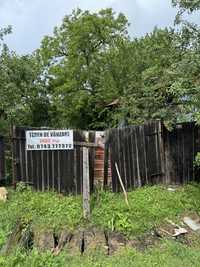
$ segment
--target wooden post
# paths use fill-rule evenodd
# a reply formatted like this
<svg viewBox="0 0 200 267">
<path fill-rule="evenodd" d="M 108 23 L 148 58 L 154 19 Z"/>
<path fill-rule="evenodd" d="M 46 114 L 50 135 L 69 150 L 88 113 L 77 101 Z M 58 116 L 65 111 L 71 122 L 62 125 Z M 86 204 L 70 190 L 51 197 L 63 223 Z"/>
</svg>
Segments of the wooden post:
<svg viewBox="0 0 200 267">
<path fill-rule="evenodd" d="M 83 215 L 85 219 L 89 219 L 90 215 L 90 190 L 89 173 L 89 152 L 88 147 L 83 147 Z"/>
<path fill-rule="evenodd" d="M 16 185 L 17 179 L 17 162 L 16 155 L 17 157 L 16 152 L 16 127 L 11 124 L 10 133 L 11 138 L 12 142 L 12 182 L 15 188 Z"/>
</svg>

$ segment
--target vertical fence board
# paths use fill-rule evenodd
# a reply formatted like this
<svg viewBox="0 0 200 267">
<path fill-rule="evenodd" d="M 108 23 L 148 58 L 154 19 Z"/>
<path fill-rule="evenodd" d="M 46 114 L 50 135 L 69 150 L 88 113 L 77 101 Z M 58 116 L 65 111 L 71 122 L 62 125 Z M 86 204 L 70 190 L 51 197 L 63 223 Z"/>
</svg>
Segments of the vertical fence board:
<svg viewBox="0 0 200 267">
<path fill-rule="evenodd" d="M 93 191 L 94 190 L 93 186 L 94 188 L 94 175 L 95 159 L 95 148 L 89 148 L 89 169 L 90 185 L 90 191 Z M 95 132 L 89 132 L 89 140 L 87 140 L 91 143 L 95 143 Z"/>
<path fill-rule="evenodd" d="M 132 153 L 133 159 L 132 163 L 134 167 L 133 168 L 133 181 L 134 181 L 133 183 L 134 187 L 138 187 L 139 186 L 138 179 L 138 170 L 137 157 L 138 157 L 137 153 L 135 139 L 136 141 L 135 136 L 135 128 L 133 127 L 131 127 L 131 138 L 130 142 L 131 140 Z"/>
<path fill-rule="evenodd" d="M 120 190 L 119 183 L 115 169 L 115 162 L 118 164 L 119 170 L 124 184 L 126 189 L 133 188 L 140 186 L 145 185 L 149 183 L 153 184 L 156 182 L 160 182 L 162 178 L 161 161 L 161 157 L 160 153 L 162 145 L 160 141 L 161 133 L 159 133 L 160 127 L 159 122 L 153 122 L 140 126 L 131 126 L 123 128 L 117 129 L 113 129 L 109 131 L 107 140 L 107 144 L 110 148 L 111 161 L 112 177 L 112 187 L 114 192 Z"/>
<path fill-rule="evenodd" d="M 125 151 L 124 153 L 124 137 L 123 135 L 125 131 L 125 129 L 118 129 L 118 134 L 117 138 L 118 138 L 119 156 L 118 165 L 120 174 L 125 188 L 127 187 L 126 177 L 125 174 L 125 170 L 124 155 Z"/>
<path fill-rule="evenodd" d="M 1 135 L 0 138 L 0 180 L 4 179 L 5 177 L 5 148 L 4 139 Z"/>
<path fill-rule="evenodd" d="M 105 189 L 108 185 L 108 175 L 109 165 L 110 147 L 108 137 L 109 139 L 108 131 L 106 131 L 105 134 L 105 138 L 106 142 L 105 140 L 104 155 L 104 182 L 103 186 Z"/>
<path fill-rule="evenodd" d="M 200 168 L 195 168 L 193 163 L 197 152 L 200 152 L 200 128 L 193 123 L 188 123 L 178 124 L 172 131 L 168 131 L 158 120 L 154 122 L 149 122 L 141 126 L 130 126 L 123 128 L 106 131 L 106 136 L 104 164 L 104 185 L 106 185 L 108 180 L 108 174 L 109 158 L 110 158 L 112 185 L 112 190 L 116 192 L 121 190 L 115 166 L 116 162 L 126 190 L 148 184 L 167 183 L 165 184 L 182 183 L 200 180 Z M 13 182 L 23 181 L 30 184 L 39 190 L 54 190 L 64 193 L 81 193 L 83 182 L 83 150 L 81 146 L 75 146 L 73 151 L 26 151 L 25 146 L 25 132 L 29 128 L 18 127 L 13 128 Z M 94 144 L 95 138 L 95 133 L 90 131 L 88 139 L 84 131 L 74 130 L 74 142 L 83 142 L 88 141 Z M 94 182 L 94 168 L 95 148 L 89 148 L 90 188 L 92 191 Z M 0 178 L 2 177 L 1 164 L 0 166 Z"/>
<path fill-rule="evenodd" d="M 26 130 L 31 130 L 34 128 L 14 127 L 12 132 L 13 150 L 13 182 L 15 183 L 20 181 L 24 181 L 28 184 L 32 184 L 37 190 L 53 190 L 64 193 L 82 193 L 83 161 L 83 152 L 81 147 L 75 145 L 74 150 L 59 151 L 26 151 L 25 144 L 26 146 L 25 133 Z M 74 130 L 74 142 L 85 142 L 85 134 L 81 131 Z M 91 170 L 91 184 L 93 181 L 93 173 Z M 91 149 L 91 155 L 93 153 Z M 90 186 L 93 188 L 93 185 Z M 92 163 L 92 157 L 91 160 Z"/>
<path fill-rule="evenodd" d="M 129 141 L 128 141 L 130 138 L 130 132 L 128 126 L 125 131 L 124 142 L 124 161 L 125 169 L 126 185 L 126 189 L 131 188 L 132 186 L 131 168 L 130 157 L 130 148 Z"/>
</svg>

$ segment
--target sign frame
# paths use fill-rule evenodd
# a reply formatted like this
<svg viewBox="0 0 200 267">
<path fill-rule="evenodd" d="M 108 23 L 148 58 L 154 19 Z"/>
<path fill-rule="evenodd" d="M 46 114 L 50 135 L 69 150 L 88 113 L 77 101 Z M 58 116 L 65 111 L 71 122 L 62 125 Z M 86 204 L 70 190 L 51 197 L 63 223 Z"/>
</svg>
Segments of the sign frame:
<svg viewBox="0 0 200 267">
<path fill-rule="evenodd" d="M 64 150 L 72 150 L 74 149 L 74 145 L 73 130 L 67 129 L 63 129 L 57 130 L 59 129 L 51 130 L 45 130 L 41 129 L 39 130 L 26 130 L 26 151 L 43 151 Z"/>
</svg>

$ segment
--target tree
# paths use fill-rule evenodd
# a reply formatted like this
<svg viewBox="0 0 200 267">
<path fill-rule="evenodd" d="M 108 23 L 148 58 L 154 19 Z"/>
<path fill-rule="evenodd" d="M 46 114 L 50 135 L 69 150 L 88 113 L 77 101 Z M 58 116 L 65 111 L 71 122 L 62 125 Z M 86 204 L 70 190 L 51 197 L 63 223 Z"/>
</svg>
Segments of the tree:
<svg viewBox="0 0 200 267">
<path fill-rule="evenodd" d="M 179 8 L 180 9 L 180 13 L 182 14 L 186 11 L 191 13 L 198 10 L 200 7 L 200 0 L 172 0 L 172 5 Z"/>
<path fill-rule="evenodd" d="M 10 51 L 7 46 L 3 42 L 3 35 L 10 33 L 10 28 L 7 28 L 0 30 L 1 45 L 0 60 L 0 127 L 2 132 L 3 128 L 7 132 L 11 123 L 18 124 L 39 126 L 44 125 L 48 125 L 50 120 L 49 109 L 50 104 L 45 85 L 41 78 L 41 73 L 40 64 L 35 54 L 31 55 L 19 56 L 14 52 Z"/>
<path fill-rule="evenodd" d="M 117 76 L 120 73 L 115 74 L 113 62 L 119 54 L 119 48 L 124 42 L 128 42 L 127 29 L 127 20 L 125 16 L 121 14 L 117 15 L 110 9 L 91 14 L 88 10 L 84 12 L 80 10 L 73 11 L 72 15 L 65 17 L 61 26 L 55 28 L 53 37 L 45 37 L 38 52 L 44 65 L 44 72 L 46 76 L 46 82 L 52 95 L 53 102 L 57 108 L 60 114 L 60 123 L 70 127 L 89 128 L 105 128 L 108 120 L 105 118 L 108 114 L 104 110 L 105 106 L 117 96 L 119 95 L 121 88 L 116 87 L 117 80 L 122 78 Z"/>
<path fill-rule="evenodd" d="M 179 100 L 177 99 L 176 95 L 172 93 L 171 89 L 176 78 L 172 69 L 175 63 L 179 60 L 182 53 L 180 47 L 178 47 L 175 41 L 176 33 L 172 30 L 167 30 L 169 29 L 162 30 L 155 28 L 153 32 L 140 39 L 133 40 L 129 49 L 130 63 L 132 69 L 130 73 L 129 83 L 123 98 L 123 103 L 122 108 L 128 118 L 129 123 L 140 123 L 152 119 L 161 119 L 167 122 L 171 121 L 172 122 L 176 120 L 177 116 L 180 112 Z"/>
<path fill-rule="evenodd" d="M 102 129 L 118 125 L 123 121 L 130 123 L 140 123 L 150 119 L 162 119 L 168 125 L 187 118 L 191 111 L 191 91 L 189 87 L 182 89 L 183 81 L 180 69 L 183 56 L 189 54 L 191 42 L 191 37 L 183 43 L 183 32 L 177 33 L 172 29 L 161 30 L 156 28 L 153 32 L 140 39 L 130 40 L 127 35 L 127 21 L 123 14 L 116 16 L 111 9 L 107 9 L 94 14 L 78 10 L 73 12 L 71 16 L 66 16 L 61 27 L 55 29 L 53 37 L 45 37 L 38 53 L 44 66 L 43 68 L 52 102 L 60 115 L 60 125 L 79 128 Z M 120 102 L 118 106 L 111 110 L 106 105 L 116 99 Z"/>
</svg>

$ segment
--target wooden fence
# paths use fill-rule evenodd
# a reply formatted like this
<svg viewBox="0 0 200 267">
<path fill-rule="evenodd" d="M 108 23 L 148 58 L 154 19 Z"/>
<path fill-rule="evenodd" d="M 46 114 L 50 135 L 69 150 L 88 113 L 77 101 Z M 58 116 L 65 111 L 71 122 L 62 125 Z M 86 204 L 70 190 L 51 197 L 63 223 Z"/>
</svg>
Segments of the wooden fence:
<svg viewBox="0 0 200 267">
<path fill-rule="evenodd" d="M 25 136 L 25 130 L 33 130 L 33 129 L 21 127 L 14 127 L 13 132 L 13 184 L 22 181 L 33 186 L 38 190 L 54 190 L 63 193 L 73 193 L 77 194 L 82 192 L 83 166 L 83 147 L 80 145 L 75 145 L 74 150 L 62 150 L 40 151 L 26 151 L 25 147 L 26 143 Z M 85 142 L 87 137 L 87 142 L 94 142 L 94 132 L 87 133 L 88 137 L 85 132 L 76 130 L 74 133 L 74 142 Z M 92 146 L 89 150 L 90 181 L 90 189 L 93 190 L 94 156 L 94 149 Z"/>
<path fill-rule="evenodd" d="M 96 135 L 96 132 L 74 131 L 74 141 L 75 145 L 74 150 L 60 151 L 26 151 L 25 146 L 25 131 L 31 128 L 15 127 L 13 131 L 13 182 L 16 183 L 22 181 L 34 186 L 37 190 L 47 190 L 52 189 L 59 192 L 66 193 L 75 193 L 77 194 L 82 192 L 83 169 L 83 148 L 78 143 L 86 141 L 92 143 L 100 141 L 101 144 L 98 149 L 90 146 L 89 151 L 90 187 L 92 192 L 93 186 L 99 182 L 104 182 L 104 186 L 108 186 L 111 178 L 111 185 L 114 192 L 120 191 L 121 189 L 116 168 L 116 163 L 126 189 L 130 189 L 146 185 L 163 184 L 180 184 L 192 181 L 200 182 L 200 169 L 194 167 L 194 160 L 196 155 L 200 150 L 200 128 L 194 123 L 177 124 L 173 131 L 168 131 L 160 121 L 153 121 L 140 126 L 132 126 L 109 130 L 104 133 L 100 132 Z M 2 151 L 3 146 L 0 138 L 0 177 L 4 177 L 4 163 Z M 105 149 L 102 148 L 102 136 L 105 135 Z"/>
<path fill-rule="evenodd" d="M 121 190 L 115 164 L 117 164 L 125 187 L 127 189 L 139 187 L 144 185 L 163 184 L 172 184 L 185 183 L 191 181 L 199 181 L 200 175 L 200 170 L 194 168 L 194 161 L 196 153 L 200 150 L 200 128 L 193 123 L 178 124 L 174 130 L 170 132 L 164 127 L 160 121 L 154 121 L 141 126 L 131 126 L 107 131 L 106 143 L 105 147 L 106 149 L 105 153 L 111 162 L 112 184 L 112 188 L 114 192 Z M 107 171 L 105 168 L 105 181 L 107 181 Z"/>
<path fill-rule="evenodd" d="M 200 152 L 200 128 L 194 123 L 183 123 L 181 124 L 177 124 L 173 131 L 167 131 L 165 127 L 163 127 L 162 137 L 163 141 L 163 150 L 165 166 L 165 182 L 169 184 L 170 183 L 175 183 L 180 184 L 189 182 L 193 181 L 198 182 L 200 181 L 200 169 L 194 167 L 194 163 L 197 152 Z"/>
<path fill-rule="evenodd" d="M 4 143 L 4 139 L 1 135 L 0 138 L 0 180 L 5 179 L 5 149 L 4 149 L 5 147 Z"/>
</svg>

